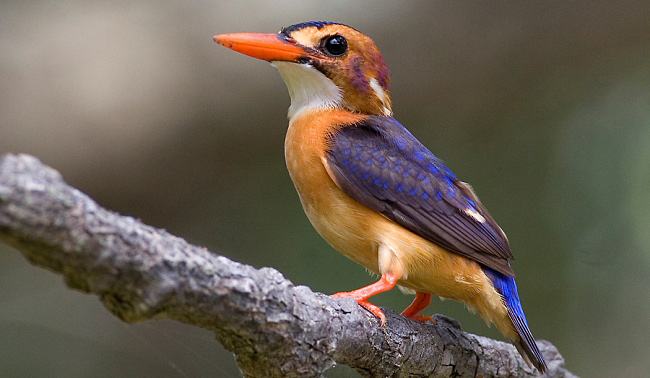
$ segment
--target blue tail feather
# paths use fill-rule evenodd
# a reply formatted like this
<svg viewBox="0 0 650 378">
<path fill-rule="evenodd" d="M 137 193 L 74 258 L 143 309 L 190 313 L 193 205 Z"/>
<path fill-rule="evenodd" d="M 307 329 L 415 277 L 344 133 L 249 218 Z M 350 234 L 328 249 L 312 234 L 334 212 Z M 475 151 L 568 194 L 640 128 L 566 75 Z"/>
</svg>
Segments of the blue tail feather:
<svg viewBox="0 0 650 378">
<path fill-rule="evenodd" d="M 508 311 L 508 314 L 520 339 L 512 341 L 524 359 L 536 367 L 539 371 L 543 373 L 547 371 L 547 366 L 543 356 L 540 351 L 531 332 L 522 308 L 514 278 L 500 273 L 487 267 L 483 266 L 482 268 L 485 274 L 489 277 L 498 293 L 501 295 Z"/>
</svg>

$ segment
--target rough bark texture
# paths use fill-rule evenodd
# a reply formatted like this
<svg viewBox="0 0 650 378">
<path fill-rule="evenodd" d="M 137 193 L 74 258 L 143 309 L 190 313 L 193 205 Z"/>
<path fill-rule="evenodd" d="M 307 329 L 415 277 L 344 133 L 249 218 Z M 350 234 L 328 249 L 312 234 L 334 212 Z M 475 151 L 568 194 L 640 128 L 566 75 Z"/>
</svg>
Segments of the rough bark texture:
<svg viewBox="0 0 650 378">
<path fill-rule="evenodd" d="M 537 373 L 526 366 L 512 345 L 463 332 L 454 320 L 436 314 L 436 326 L 408 320 L 385 308 L 388 323 L 382 328 L 376 319 L 350 299 L 334 299 L 303 286 L 295 286 L 272 268 L 256 269 L 219 256 L 160 230 L 101 208 L 87 196 L 66 184 L 56 171 L 27 155 L 6 155 L 0 158 L 0 239 L 19 250 L 33 264 L 62 274 L 71 288 L 98 295 L 109 311 L 129 323 L 155 318 L 168 318 L 211 330 L 222 344 L 236 355 L 244 376 L 262 377 L 319 376 L 335 363 L 345 364 L 370 377 L 532 377 Z M 541 340 L 540 347 L 548 362 L 550 377 L 573 377 L 565 368 L 563 359 L 552 344 Z"/>
</svg>

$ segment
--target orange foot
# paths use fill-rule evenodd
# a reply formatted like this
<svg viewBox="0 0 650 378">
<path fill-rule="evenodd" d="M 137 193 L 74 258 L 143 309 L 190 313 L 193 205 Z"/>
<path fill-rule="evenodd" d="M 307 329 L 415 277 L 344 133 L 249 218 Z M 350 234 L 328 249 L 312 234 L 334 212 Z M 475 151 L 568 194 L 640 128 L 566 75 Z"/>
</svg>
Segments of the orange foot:
<svg viewBox="0 0 650 378">
<path fill-rule="evenodd" d="M 436 321 L 432 317 L 423 315 L 419 315 L 418 313 L 429 305 L 431 300 L 431 294 L 426 293 L 422 292 L 416 292 L 416 296 L 412 303 L 400 314 L 414 320 L 422 322 L 430 322 L 435 325 Z"/>
<path fill-rule="evenodd" d="M 408 318 L 424 323 L 425 322 L 429 322 L 433 325 L 437 324 L 436 323 L 435 319 L 433 317 L 424 315 L 417 315 Z"/>
<path fill-rule="evenodd" d="M 391 273 L 386 273 L 381 276 L 380 280 L 375 283 L 359 289 L 349 292 L 342 292 L 331 295 L 334 298 L 353 298 L 361 306 L 371 312 L 375 317 L 379 318 L 382 326 L 386 324 L 386 318 L 380 308 L 367 301 L 368 298 L 377 294 L 390 290 L 396 285 L 398 278 Z"/>
</svg>

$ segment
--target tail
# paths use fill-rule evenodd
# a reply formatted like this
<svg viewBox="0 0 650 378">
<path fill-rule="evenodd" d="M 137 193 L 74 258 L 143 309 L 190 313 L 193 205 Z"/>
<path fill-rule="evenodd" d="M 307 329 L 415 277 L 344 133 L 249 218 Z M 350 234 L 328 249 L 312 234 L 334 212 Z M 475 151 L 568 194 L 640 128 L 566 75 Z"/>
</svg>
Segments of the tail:
<svg viewBox="0 0 650 378">
<path fill-rule="evenodd" d="M 501 295 L 506 306 L 510 320 L 511 320 L 515 330 L 519 336 L 519 340 L 511 340 L 523 358 L 529 366 L 533 365 L 542 373 L 547 372 L 547 366 L 545 361 L 528 326 L 519 298 L 514 278 L 502 274 L 487 267 L 483 266 L 483 271 L 491 280 L 495 288 Z"/>
</svg>

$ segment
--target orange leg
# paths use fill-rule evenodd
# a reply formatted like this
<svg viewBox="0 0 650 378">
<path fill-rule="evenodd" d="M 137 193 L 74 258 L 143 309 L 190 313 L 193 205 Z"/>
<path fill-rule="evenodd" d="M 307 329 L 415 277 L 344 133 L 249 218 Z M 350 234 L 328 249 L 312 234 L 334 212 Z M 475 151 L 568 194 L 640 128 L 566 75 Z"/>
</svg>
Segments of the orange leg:
<svg viewBox="0 0 650 378">
<path fill-rule="evenodd" d="M 368 302 L 367 299 L 377 294 L 390 290 L 396 285 L 398 278 L 391 273 L 386 273 L 381 276 L 380 280 L 375 283 L 359 289 L 349 292 L 342 292 L 331 295 L 334 298 L 351 298 L 357 301 L 358 304 L 366 309 L 381 320 L 381 327 L 386 323 L 386 319 L 380 308 Z"/>
<path fill-rule="evenodd" d="M 414 301 L 400 314 L 405 317 L 413 319 L 418 321 L 423 322 L 429 321 L 435 324 L 435 320 L 429 316 L 419 315 L 418 313 L 429 305 L 431 300 L 431 294 L 426 293 L 417 291 Z"/>
</svg>

